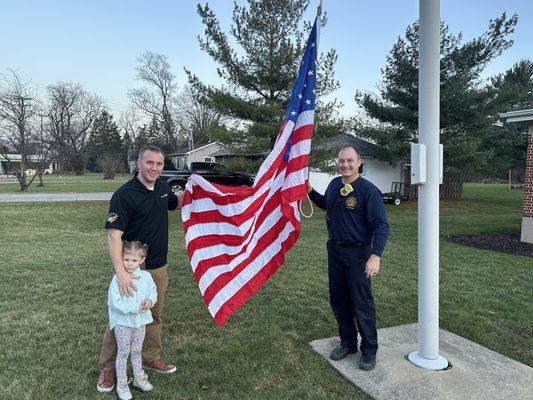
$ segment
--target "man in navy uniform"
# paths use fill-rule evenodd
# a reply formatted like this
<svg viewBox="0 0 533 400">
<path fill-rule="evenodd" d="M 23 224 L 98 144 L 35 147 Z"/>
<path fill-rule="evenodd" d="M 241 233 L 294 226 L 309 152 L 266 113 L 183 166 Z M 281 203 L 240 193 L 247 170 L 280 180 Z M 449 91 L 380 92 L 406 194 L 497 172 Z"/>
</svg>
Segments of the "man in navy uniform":
<svg viewBox="0 0 533 400">
<path fill-rule="evenodd" d="M 362 354 L 359 365 L 362 370 L 374 369 L 378 347 L 375 309 L 371 288 L 370 278 L 379 273 L 380 261 L 388 236 L 388 224 L 383 201 L 379 190 L 370 182 L 358 174 L 361 161 L 358 151 L 352 146 L 348 145 L 342 147 L 338 157 L 338 170 L 341 176 L 333 179 L 328 186 L 324 195 L 318 193 L 309 185 L 309 196 L 317 206 L 327 211 L 327 226 L 329 238 L 327 243 L 330 303 L 338 324 L 341 343 L 329 354 L 332 360 L 341 360 L 351 353 L 357 352 L 358 345 L 357 334 L 361 336 L 360 350 Z"/>
</svg>

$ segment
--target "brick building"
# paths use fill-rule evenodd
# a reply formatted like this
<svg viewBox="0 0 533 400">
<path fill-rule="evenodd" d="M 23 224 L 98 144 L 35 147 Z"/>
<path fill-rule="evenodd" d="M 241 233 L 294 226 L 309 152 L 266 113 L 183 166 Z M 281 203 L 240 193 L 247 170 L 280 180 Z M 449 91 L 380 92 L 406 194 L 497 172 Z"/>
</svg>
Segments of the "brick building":
<svg viewBox="0 0 533 400">
<path fill-rule="evenodd" d="M 512 111 L 505 113 L 499 115 L 509 123 L 518 122 L 528 122 L 528 141 L 526 157 L 526 166 L 524 191 L 523 206 L 523 215 L 522 219 L 521 240 L 522 242 L 533 243 L 533 109 Z"/>
</svg>

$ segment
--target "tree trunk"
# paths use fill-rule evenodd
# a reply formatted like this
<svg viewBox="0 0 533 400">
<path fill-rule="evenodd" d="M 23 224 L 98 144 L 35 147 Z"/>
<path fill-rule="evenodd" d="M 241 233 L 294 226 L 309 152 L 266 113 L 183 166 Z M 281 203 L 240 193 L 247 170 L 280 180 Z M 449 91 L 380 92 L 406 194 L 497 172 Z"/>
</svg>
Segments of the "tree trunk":
<svg viewBox="0 0 533 400">
<path fill-rule="evenodd" d="M 16 176 L 18 180 L 20 188 L 20 191 L 23 192 L 27 191 L 29 185 L 27 184 L 26 175 L 23 171 L 23 173 L 20 173 L 16 172 Z"/>
<path fill-rule="evenodd" d="M 72 162 L 71 161 L 72 167 L 75 173 L 75 175 L 79 176 L 84 174 L 84 166 L 85 166 L 83 162 L 79 160 L 74 160 Z"/>
</svg>

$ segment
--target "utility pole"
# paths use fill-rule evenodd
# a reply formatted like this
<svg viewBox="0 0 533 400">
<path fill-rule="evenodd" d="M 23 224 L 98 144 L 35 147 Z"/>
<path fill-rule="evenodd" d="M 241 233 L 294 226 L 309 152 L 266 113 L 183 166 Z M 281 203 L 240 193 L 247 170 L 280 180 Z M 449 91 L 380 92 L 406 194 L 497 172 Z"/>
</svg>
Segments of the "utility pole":
<svg viewBox="0 0 533 400">
<path fill-rule="evenodd" d="M 28 139 L 26 136 L 26 101 L 32 101 L 34 98 L 19 95 L 10 97 L 14 102 L 12 109 L 17 118 L 16 125 L 19 130 L 20 140 L 21 162 L 20 167 L 20 171 L 18 174 L 18 178 L 21 189 L 21 191 L 25 191 L 27 187 L 26 177 L 27 178 L 26 172 L 28 164 Z"/>
<path fill-rule="evenodd" d="M 40 142 L 41 154 L 39 155 L 40 159 L 40 164 L 41 164 L 38 170 L 39 185 L 37 185 L 41 187 L 44 186 L 43 180 L 43 176 L 45 165 L 45 161 L 46 161 L 44 144 L 43 131 L 43 119 L 44 115 L 43 114 L 39 114 L 40 120 Z"/>
</svg>

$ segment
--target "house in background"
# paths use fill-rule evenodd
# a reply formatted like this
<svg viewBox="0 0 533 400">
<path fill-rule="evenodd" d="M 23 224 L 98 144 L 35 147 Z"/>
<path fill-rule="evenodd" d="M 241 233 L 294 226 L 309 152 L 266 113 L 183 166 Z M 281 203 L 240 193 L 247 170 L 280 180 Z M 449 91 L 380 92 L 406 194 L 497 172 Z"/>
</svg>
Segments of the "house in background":
<svg viewBox="0 0 533 400">
<path fill-rule="evenodd" d="M 418 194 L 416 185 L 410 185 L 410 166 L 409 159 L 393 164 L 383 160 L 386 155 L 386 149 L 380 146 L 352 135 L 343 133 L 335 136 L 327 142 L 327 148 L 339 148 L 343 145 L 351 144 L 359 151 L 362 161 L 362 165 L 360 169 L 360 175 L 372 182 L 383 193 L 395 193 L 410 199 L 416 199 Z M 463 172 L 456 168 L 449 166 L 444 166 L 443 177 L 443 184 L 440 185 L 440 199 L 456 200 L 461 197 L 463 186 Z M 310 180 L 313 187 L 318 191 L 322 193 L 324 192 L 332 178 L 338 175 L 338 173 L 329 174 L 322 171 L 312 170 L 310 173 Z M 336 164 L 336 160 L 332 160 L 332 163 Z"/>
<path fill-rule="evenodd" d="M 14 173 L 13 169 L 10 163 L 14 164 L 18 168 L 20 169 L 20 165 L 22 158 L 20 154 L 6 154 L 7 158 L 4 156 L 0 155 L 0 175 L 8 175 Z M 59 168 L 59 162 L 51 162 L 48 167 L 45 171 L 45 173 L 50 174 L 58 170 Z M 31 155 L 27 157 L 30 163 L 28 167 L 28 168 L 32 168 L 31 163 L 40 163 L 41 159 L 39 156 Z"/>
<path fill-rule="evenodd" d="M 359 151 L 362 161 L 362 165 L 360 171 L 360 175 L 372 182 L 383 193 L 391 192 L 392 182 L 406 182 L 406 164 L 402 163 L 394 165 L 380 159 L 380 156 L 383 157 L 386 151 L 383 147 L 377 145 L 349 134 L 342 133 L 333 137 L 327 142 L 327 148 L 339 148 L 343 145 L 352 145 Z M 331 174 L 317 170 L 311 170 L 309 179 L 314 189 L 321 193 L 324 193 L 329 183 L 338 173 Z"/>
<path fill-rule="evenodd" d="M 215 159 L 216 162 L 227 164 L 231 164 L 233 161 L 238 160 L 250 161 L 255 162 L 264 160 L 269 155 L 269 151 L 258 153 L 251 154 L 243 152 L 238 152 L 232 151 L 226 147 L 221 150 L 211 154 Z"/>
<path fill-rule="evenodd" d="M 409 160 L 392 164 L 383 160 L 386 156 L 386 148 L 349 134 L 343 133 L 330 138 L 323 146 L 328 149 L 337 149 L 344 145 L 352 145 L 359 151 L 362 161 L 360 175 L 369 180 L 383 193 L 395 193 L 410 199 L 417 199 L 417 186 L 410 185 L 410 167 Z M 225 164 L 231 169 L 237 171 L 251 171 L 259 168 L 260 162 L 267 157 L 269 152 L 254 154 L 236 153 L 219 142 L 213 142 L 192 150 L 182 149 L 168 155 L 175 169 L 182 170 L 189 162 L 219 162 Z M 460 199 L 463 185 L 463 173 L 456 168 L 445 166 L 444 171 L 443 183 L 440 187 L 440 199 Z M 310 169 L 309 178 L 312 185 L 318 192 L 324 193 L 330 181 L 339 174 L 335 171 L 331 173 L 315 169 Z M 332 165 L 336 165 L 336 157 L 331 160 Z"/>
<path fill-rule="evenodd" d="M 384 193 L 389 193 L 393 182 L 405 182 L 406 167 L 404 163 L 393 165 L 379 158 L 385 155 L 386 150 L 382 147 L 349 134 L 339 134 L 330 139 L 325 146 L 329 148 L 338 148 L 343 145 L 350 144 L 356 147 L 360 153 L 362 160 L 361 175 L 372 182 Z M 190 162 L 203 161 L 211 162 L 215 161 L 230 165 L 239 159 L 254 163 L 259 162 L 267 156 L 269 152 L 251 155 L 236 154 L 219 142 L 213 142 L 192 150 L 182 149 L 168 155 L 176 169 L 180 170 Z M 316 190 L 323 193 L 331 180 L 337 173 L 330 174 L 319 170 L 310 170 L 310 181 Z"/>
<path fill-rule="evenodd" d="M 171 159 L 174 166 L 176 170 L 183 170 L 185 166 L 192 162 L 216 162 L 215 157 L 213 154 L 225 149 L 224 145 L 218 142 L 212 142 L 191 150 L 192 149 L 187 148 L 181 149 L 167 155 Z"/>
<path fill-rule="evenodd" d="M 499 115 L 501 118 L 505 118 L 508 123 L 524 122 L 528 122 L 528 136 L 526 156 L 526 167 L 523 202 L 523 212 L 521 232 L 521 242 L 533 243 L 533 109 L 525 109 L 523 110 L 510 111 Z"/>
</svg>

